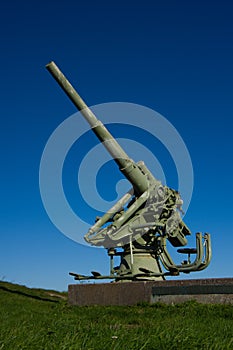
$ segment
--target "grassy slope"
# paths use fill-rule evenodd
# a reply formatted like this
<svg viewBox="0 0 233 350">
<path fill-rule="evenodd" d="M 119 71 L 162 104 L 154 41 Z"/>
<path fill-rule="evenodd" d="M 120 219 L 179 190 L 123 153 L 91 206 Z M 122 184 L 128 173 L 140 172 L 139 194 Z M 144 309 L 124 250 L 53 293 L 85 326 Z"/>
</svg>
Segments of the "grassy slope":
<svg viewBox="0 0 233 350">
<path fill-rule="evenodd" d="M 228 305 L 203 305 L 193 302 L 172 306 L 168 306 L 159 304 L 129 307 L 71 307 L 67 305 L 66 294 L 53 291 L 48 291 L 37 289 L 29 289 L 25 287 L 14 285 L 4 282 L 0 282 L 0 350 L 36 349 L 47 350 L 68 349 L 72 350 L 85 349 L 99 349 L 103 350 L 118 349 L 122 350 L 129 349 L 135 350 L 140 349 L 179 349 L 217 349 L 233 349 L 233 307 Z"/>
</svg>

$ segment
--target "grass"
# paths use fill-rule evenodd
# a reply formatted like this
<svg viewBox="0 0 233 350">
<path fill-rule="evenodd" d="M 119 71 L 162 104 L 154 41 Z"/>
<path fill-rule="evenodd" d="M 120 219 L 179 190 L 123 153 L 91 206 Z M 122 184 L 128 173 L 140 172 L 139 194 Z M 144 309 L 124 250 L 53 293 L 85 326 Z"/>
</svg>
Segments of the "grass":
<svg viewBox="0 0 233 350">
<path fill-rule="evenodd" d="M 39 289 L 32 289 L 0 281 L 0 350 L 21 350 L 25 349 L 42 350 L 77 350 L 81 349 L 92 350 L 124 350 L 128 349 L 137 350 L 151 350 L 194 349 L 229 350 L 233 349 L 233 305 L 205 305 L 194 302 L 188 302 L 183 304 L 171 305 L 156 304 L 152 305 L 140 305 L 131 307 L 119 306 L 104 307 L 98 306 L 85 307 L 71 306 L 67 305 L 67 294 Z"/>
</svg>

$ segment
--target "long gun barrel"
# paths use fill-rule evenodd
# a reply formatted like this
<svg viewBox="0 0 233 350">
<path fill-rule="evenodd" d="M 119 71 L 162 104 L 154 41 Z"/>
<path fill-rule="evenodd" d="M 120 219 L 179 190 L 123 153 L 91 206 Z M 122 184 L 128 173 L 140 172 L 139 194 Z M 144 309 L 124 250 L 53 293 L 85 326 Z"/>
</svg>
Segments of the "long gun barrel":
<svg viewBox="0 0 233 350">
<path fill-rule="evenodd" d="M 47 70 L 49 71 L 61 87 L 89 124 L 95 134 L 98 138 L 103 144 L 118 165 L 121 171 L 124 175 L 131 183 L 137 195 L 139 195 L 145 192 L 148 188 L 148 183 L 145 178 L 138 166 L 133 160 L 128 157 L 128 156 L 121 147 L 102 123 L 100 120 L 98 120 L 94 114 L 79 95 L 71 84 L 53 61 L 46 65 Z"/>
</svg>

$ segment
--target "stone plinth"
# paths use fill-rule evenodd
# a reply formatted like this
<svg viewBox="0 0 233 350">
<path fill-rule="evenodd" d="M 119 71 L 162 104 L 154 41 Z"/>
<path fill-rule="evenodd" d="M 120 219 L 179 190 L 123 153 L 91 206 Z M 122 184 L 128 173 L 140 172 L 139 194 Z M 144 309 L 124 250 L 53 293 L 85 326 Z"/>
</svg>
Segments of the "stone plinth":
<svg viewBox="0 0 233 350">
<path fill-rule="evenodd" d="M 196 300 L 202 303 L 228 303 L 233 304 L 233 278 L 221 278 L 217 279 L 176 280 L 168 281 L 145 281 L 113 283 L 83 284 L 75 284 L 69 285 L 68 292 L 68 299 L 70 304 L 82 306 L 87 305 L 135 305 L 142 302 L 153 303 L 157 302 L 168 303 L 173 303 L 184 302 L 188 300 Z"/>
</svg>

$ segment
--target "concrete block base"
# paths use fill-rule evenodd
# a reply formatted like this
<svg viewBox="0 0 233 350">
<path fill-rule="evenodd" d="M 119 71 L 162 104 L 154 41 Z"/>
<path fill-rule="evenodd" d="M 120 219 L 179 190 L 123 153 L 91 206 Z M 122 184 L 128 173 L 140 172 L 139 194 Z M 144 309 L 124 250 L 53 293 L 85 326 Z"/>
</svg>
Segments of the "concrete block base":
<svg viewBox="0 0 233 350">
<path fill-rule="evenodd" d="M 157 302 L 168 303 L 175 303 L 184 302 L 190 300 L 195 300 L 202 303 L 226 303 L 233 304 L 233 278 L 220 278 L 218 279 L 180 280 L 164 281 L 145 281 L 113 283 L 81 284 L 73 284 L 68 286 L 68 299 L 70 304 L 82 306 L 87 305 L 135 305 L 142 302 L 153 303 Z"/>
</svg>

